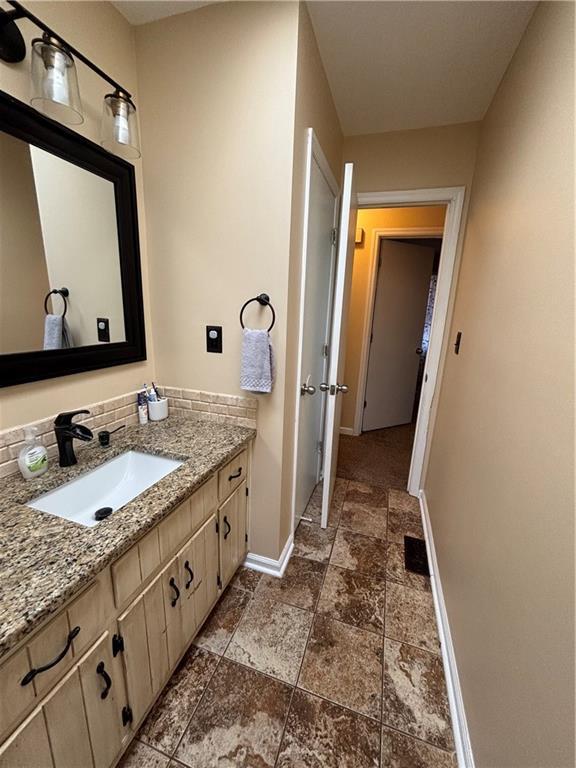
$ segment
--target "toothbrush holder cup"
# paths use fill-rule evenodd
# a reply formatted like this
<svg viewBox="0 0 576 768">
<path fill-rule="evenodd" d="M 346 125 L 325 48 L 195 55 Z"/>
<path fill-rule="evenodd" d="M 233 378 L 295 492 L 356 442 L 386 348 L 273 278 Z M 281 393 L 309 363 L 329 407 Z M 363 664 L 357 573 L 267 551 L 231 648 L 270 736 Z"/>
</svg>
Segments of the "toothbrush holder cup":
<svg viewBox="0 0 576 768">
<path fill-rule="evenodd" d="M 162 398 L 157 401 L 149 401 L 148 403 L 149 419 L 152 421 L 160 421 L 166 419 L 168 416 L 168 398 Z"/>
</svg>

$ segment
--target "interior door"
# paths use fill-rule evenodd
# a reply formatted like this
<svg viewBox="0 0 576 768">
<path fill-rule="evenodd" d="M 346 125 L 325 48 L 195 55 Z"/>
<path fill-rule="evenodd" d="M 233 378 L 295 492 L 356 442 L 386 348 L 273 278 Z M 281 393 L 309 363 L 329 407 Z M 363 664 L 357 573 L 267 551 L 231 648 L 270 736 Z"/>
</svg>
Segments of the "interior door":
<svg viewBox="0 0 576 768">
<path fill-rule="evenodd" d="M 410 423 L 412 419 L 420 358 L 422 338 L 434 258 L 434 248 L 384 239 L 381 243 L 372 329 L 372 340 L 370 348 L 362 430 L 366 431 Z"/>
<path fill-rule="evenodd" d="M 323 439 L 326 394 L 319 389 L 319 384 L 327 379 L 327 346 L 329 342 L 331 299 L 336 250 L 333 235 L 337 213 L 337 187 L 314 137 L 310 134 L 308 147 L 309 155 L 308 194 L 307 215 L 305 219 L 305 243 L 302 270 L 303 274 L 301 330 L 302 342 L 300 362 L 299 399 L 297 411 L 298 429 L 295 506 L 296 521 L 301 517 L 305 510 L 311 495 L 321 476 L 322 464 L 321 446 Z"/>
<path fill-rule="evenodd" d="M 357 200 L 353 185 L 353 163 L 345 163 L 338 231 L 337 259 L 331 320 L 329 368 L 328 379 L 323 382 L 323 389 L 327 390 L 325 435 L 323 454 L 323 470 L 324 474 L 321 525 L 324 529 L 327 525 L 328 516 L 336 475 L 341 413 L 341 395 L 347 393 L 347 387 L 343 380 L 345 357 L 347 315 L 351 282 L 357 211 Z"/>
</svg>

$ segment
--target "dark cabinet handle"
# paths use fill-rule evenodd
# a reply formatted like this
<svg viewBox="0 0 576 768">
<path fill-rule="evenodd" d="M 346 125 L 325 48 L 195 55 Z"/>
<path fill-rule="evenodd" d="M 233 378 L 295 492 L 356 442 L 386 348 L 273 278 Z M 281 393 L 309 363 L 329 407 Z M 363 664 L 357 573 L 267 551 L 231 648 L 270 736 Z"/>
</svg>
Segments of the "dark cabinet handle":
<svg viewBox="0 0 576 768">
<path fill-rule="evenodd" d="M 97 674 L 101 676 L 104 680 L 105 686 L 104 690 L 101 693 L 101 699 L 106 699 L 112 686 L 112 680 L 110 676 L 106 671 L 104 661 L 100 661 L 97 666 L 96 669 Z"/>
<path fill-rule="evenodd" d="M 67 654 L 75 637 L 80 633 L 80 627 L 76 626 L 68 634 L 65 647 L 55 659 L 47 664 L 30 670 L 21 681 L 21 686 L 25 686 L 31 682 L 35 677 L 36 675 L 46 671 L 57 665 Z"/>
<path fill-rule="evenodd" d="M 240 467 L 237 473 L 230 475 L 228 479 L 229 482 L 234 479 L 236 479 L 240 477 L 242 473 L 242 467 Z"/>
<path fill-rule="evenodd" d="M 224 541 L 227 538 L 231 531 L 231 526 L 227 518 L 227 516 L 224 516 L 224 522 L 227 527 L 227 529 L 225 533 L 224 534 Z"/>
<path fill-rule="evenodd" d="M 184 568 L 188 573 L 190 577 L 188 581 L 185 584 L 185 588 L 188 590 L 192 584 L 194 579 L 194 574 L 192 569 L 191 568 L 188 560 L 186 560 L 184 564 Z"/>
<path fill-rule="evenodd" d="M 180 591 L 176 584 L 174 577 L 170 577 L 169 585 L 173 588 L 175 595 L 173 599 L 171 601 L 171 607 L 175 607 L 180 596 Z"/>
</svg>

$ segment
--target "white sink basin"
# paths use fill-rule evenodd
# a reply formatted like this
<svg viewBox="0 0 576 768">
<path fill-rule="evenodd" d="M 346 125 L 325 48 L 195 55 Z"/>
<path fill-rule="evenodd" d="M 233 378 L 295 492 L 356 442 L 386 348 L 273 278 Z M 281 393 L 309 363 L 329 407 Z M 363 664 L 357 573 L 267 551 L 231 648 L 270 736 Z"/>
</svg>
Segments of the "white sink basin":
<svg viewBox="0 0 576 768">
<path fill-rule="evenodd" d="M 96 511 L 105 508 L 110 508 L 115 511 L 132 500 L 183 464 L 183 462 L 159 456 L 132 451 L 128 451 L 56 489 L 41 496 L 27 504 L 34 509 L 52 514 L 89 527 L 95 526 L 98 522 L 94 515 Z"/>
</svg>

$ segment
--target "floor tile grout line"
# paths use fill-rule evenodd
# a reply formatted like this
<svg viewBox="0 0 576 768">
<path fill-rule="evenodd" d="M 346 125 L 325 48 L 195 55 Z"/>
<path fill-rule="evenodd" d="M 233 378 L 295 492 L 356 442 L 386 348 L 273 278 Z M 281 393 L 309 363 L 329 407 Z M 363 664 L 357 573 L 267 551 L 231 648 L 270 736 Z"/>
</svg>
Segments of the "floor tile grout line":
<svg viewBox="0 0 576 768">
<path fill-rule="evenodd" d="M 186 725 L 183 729 L 181 734 L 170 756 L 169 754 L 170 759 L 177 759 L 185 765 L 189 765 L 178 758 L 175 757 L 177 751 L 186 733 L 197 710 L 200 705 L 211 682 L 222 661 L 222 657 L 218 657 L 218 655 L 204 649 L 200 649 L 209 653 L 218 659 L 213 671 L 204 687 L 200 696 L 196 704 L 192 709 L 190 716 L 187 720 Z"/>
<path fill-rule="evenodd" d="M 280 756 L 292 705 L 295 692 L 298 687 L 298 683 L 302 670 L 316 615 L 316 610 L 324 584 L 328 568 L 328 564 L 331 557 L 335 536 L 331 544 L 328 561 L 324 566 L 324 571 L 322 577 L 322 581 L 314 607 L 306 641 L 300 662 L 297 676 L 291 692 L 290 701 L 287 710 L 283 728 L 278 745 L 276 756 L 274 763 L 274 768 L 276 768 Z"/>
<path fill-rule="evenodd" d="M 387 729 L 408 737 L 420 743 L 438 750 L 448 755 L 453 756 L 455 755 L 455 750 L 447 749 L 424 739 L 420 737 L 403 730 L 397 727 L 390 725 L 386 723 L 382 723 L 381 726 L 382 731 L 385 727 Z"/>
</svg>

